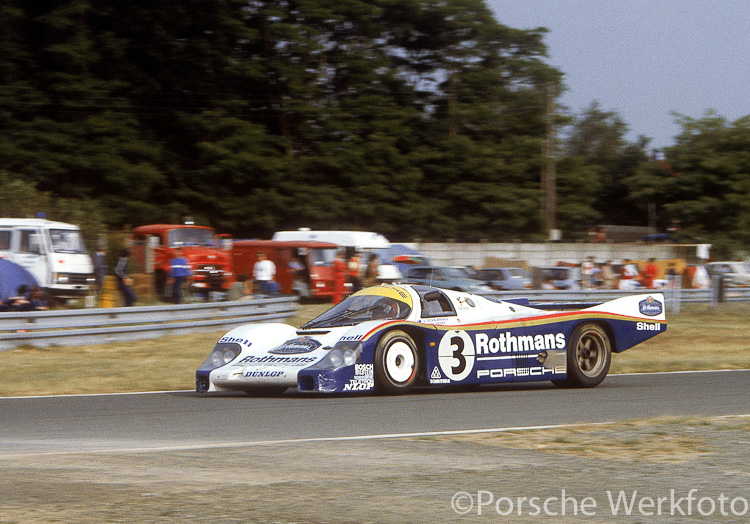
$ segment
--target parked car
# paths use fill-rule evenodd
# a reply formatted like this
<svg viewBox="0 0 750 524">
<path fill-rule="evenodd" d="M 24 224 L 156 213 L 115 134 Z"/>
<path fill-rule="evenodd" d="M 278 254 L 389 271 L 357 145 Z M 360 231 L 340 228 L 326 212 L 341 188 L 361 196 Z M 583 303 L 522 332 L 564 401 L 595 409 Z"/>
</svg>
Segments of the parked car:
<svg viewBox="0 0 750 524">
<path fill-rule="evenodd" d="M 474 278 L 483 282 L 493 289 L 498 290 L 513 290 L 530 289 L 532 286 L 532 279 L 528 272 L 520 268 L 483 268 L 476 271 Z"/>
<path fill-rule="evenodd" d="M 555 267 L 535 268 L 535 281 L 538 276 L 538 287 L 543 288 L 545 282 L 551 283 L 554 289 L 571 290 L 581 290 L 580 279 L 580 268 L 576 267 L 562 266 L 553 266 Z"/>
<path fill-rule="evenodd" d="M 744 262 L 731 261 L 727 262 L 713 262 L 705 264 L 705 268 L 708 274 L 711 279 L 716 276 L 720 276 L 724 278 L 724 285 L 746 286 L 750 285 L 750 264 Z"/>
<path fill-rule="evenodd" d="M 415 266 L 406 270 L 405 274 L 401 281 L 405 283 L 420 284 L 439 287 L 452 290 L 475 293 L 481 293 L 490 292 L 491 288 L 475 279 L 465 268 L 437 266 Z"/>
</svg>

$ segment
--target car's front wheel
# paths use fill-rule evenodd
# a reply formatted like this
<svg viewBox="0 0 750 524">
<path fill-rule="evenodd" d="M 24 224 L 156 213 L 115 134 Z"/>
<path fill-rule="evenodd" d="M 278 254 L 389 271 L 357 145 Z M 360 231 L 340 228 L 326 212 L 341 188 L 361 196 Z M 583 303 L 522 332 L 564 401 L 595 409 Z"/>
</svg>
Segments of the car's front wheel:
<svg viewBox="0 0 750 524">
<path fill-rule="evenodd" d="M 608 373 L 611 361 L 611 345 L 609 337 L 601 326 L 591 323 L 579 325 L 573 332 L 567 351 L 567 367 L 568 383 L 581 387 L 593 387 L 601 383 Z"/>
<path fill-rule="evenodd" d="M 408 334 L 402 331 L 396 330 L 386 334 L 379 342 L 375 352 L 374 371 L 377 390 L 383 393 L 394 394 L 402 394 L 407 392 L 413 387 L 417 380 L 420 363 L 419 354 L 414 342 Z"/>
</svg>

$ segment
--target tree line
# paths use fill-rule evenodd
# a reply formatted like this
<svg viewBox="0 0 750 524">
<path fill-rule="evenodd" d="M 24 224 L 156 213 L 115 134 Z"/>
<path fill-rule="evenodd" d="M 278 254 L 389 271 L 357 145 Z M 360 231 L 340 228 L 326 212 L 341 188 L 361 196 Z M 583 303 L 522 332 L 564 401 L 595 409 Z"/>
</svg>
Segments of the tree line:
<svg viewBox="0 0 750 524">
<path fill-rule="evenodd" d="M 481 0 L 190 0 L 176 2 L 57 0 L 42 2 L 4 1 L 0 9 L 0 213 L 9 217 L 45 209 L 49 218 L 74 220 L 86 227 L 115 230 L 146 223 L 181 221 L 184 215 L 240 238 L 267 237 L 276 230 L 300 227 L 373 229 L 393 239 L 543 240 L 540 180 L 548 114 L 547 95 L 550 86 L 559 94 L 564 88 L 564 73 L 546 63 L 545 29 L 521 30 L 502 25 Z M 748 118 L 730 122 L 711 112 L 697 119 L 675 114 L 684 130 L 660 158 L 650 152 L 647 137 L 627 141 L 627 124 L 615 113 L 593 104 L 579 115 L 556 105 L 557 224 L 567 240 L 581 239 L 594 224 L 648 225 L 650 208 L 660 228 L 678 221 L 680 240 L 712 242 L 736 249 L 746 245 L 750 182 Z"/>
</svg>

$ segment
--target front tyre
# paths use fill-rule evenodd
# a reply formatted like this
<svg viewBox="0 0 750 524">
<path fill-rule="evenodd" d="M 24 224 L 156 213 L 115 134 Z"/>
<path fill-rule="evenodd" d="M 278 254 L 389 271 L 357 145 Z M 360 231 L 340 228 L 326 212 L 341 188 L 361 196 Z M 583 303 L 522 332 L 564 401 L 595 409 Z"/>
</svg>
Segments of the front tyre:
<svg viewBox="0 0 750 524">
<path fill-rule="evenodd" d="M 380 392 L 390 394 L 402 394 L 407 392 L 416 384 L 420 363 L 419 354 L 414 342 L 408 334 L 399 330 L 395 330 L 386 334 L 379 342 L 374 355 L 374 370 L 376 389 Z"/>
<path fill-rule="evenodd" d="M 589 323 L 580 325 L 573 331 L 567 352 L 567 366 L 568 384 L 583 387 L 593 387 L 601 383 L 609 371 L 611 360 L 611 344 L 608 336 L 602 327 L 596 324 Z"/>
</svg>

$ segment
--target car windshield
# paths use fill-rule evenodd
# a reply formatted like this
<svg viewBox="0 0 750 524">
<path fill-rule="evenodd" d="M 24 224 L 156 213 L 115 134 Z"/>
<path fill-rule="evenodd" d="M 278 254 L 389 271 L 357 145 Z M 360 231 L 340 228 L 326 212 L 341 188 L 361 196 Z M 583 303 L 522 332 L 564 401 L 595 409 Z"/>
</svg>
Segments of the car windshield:
<svg viewBox="0 0 750 524">
<path fill-rule="evenodd" d="M 568 269 L 564 268 L 552 268 L 544 271 L 545 277 L 550 278 L 554 280 L 565 280 L 570 278 Z"/>
<path fill-rule="evenodd" d="M 443 268 L 442 272 L 445 277 L 452 278 L 458 278 L 462 279 L 471 278 L 471 274 L 468 269 L 451 267 Z"/>
<path fill-rule="evenodd" d="M 477 279 L 484 280 L 504 280 L 504 276 L 502 271 L 497 269 L 482 269 L 477 272 Z"/>
<path fill-rule="evenodd" d="M 195 228 L 180 228 L 169 231 L 169 247 L 186 246 L 198 246 L 213 247 L 215 246 L 214 235 L 213 231 L 209 229 Z"/>
<path fill-rule="evenodd" d="M 49 232 L 53 251 L 57 253 L 66 253 L 75 254 L 86 253 L 85 248 L 79 231 L 75 230 L 51 229 Z"/>
<path fill-rule="evenodd" d="M 323 328 L 352 325 L 371 320 L 406 319 L 411 312 L 411 307 L 405 302 L 392 297 L 370 294 L 356 294 L 349 297 L 313 320 L 302 326 L 302 329 Z"/>
</svg>

